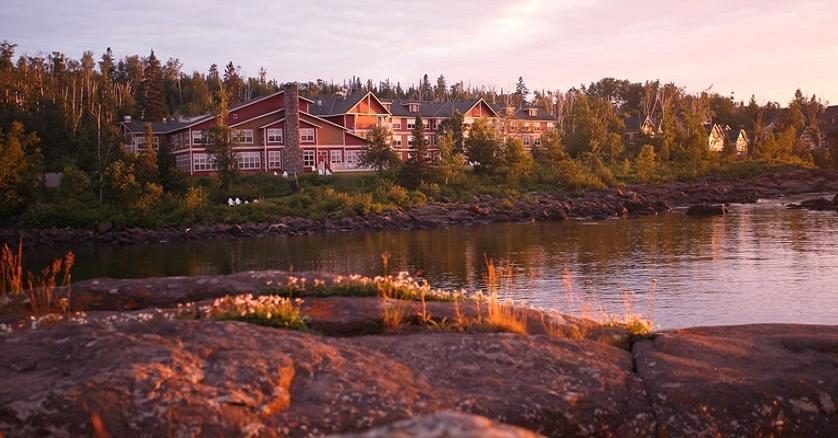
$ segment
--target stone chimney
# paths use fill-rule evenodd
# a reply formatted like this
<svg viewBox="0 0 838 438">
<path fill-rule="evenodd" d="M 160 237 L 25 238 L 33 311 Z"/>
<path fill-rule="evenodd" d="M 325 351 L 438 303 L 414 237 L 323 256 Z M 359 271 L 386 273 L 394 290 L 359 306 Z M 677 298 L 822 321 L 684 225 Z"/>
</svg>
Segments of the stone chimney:
<svg viewBox="0 0 838 438">
<path fill-rule="evenodd" d="M 295 174 L 303 172 L 303 152 L 300 143 L 299 133 L 300 121 L 298 90 L 297 83 L 288 83 L 283 88 L 284 94 L 283 98 L 284 102 L 285 120 L 285 147 L 282 156 L 283 166 L 283 170 L 289 173 Z"/>
</svg>

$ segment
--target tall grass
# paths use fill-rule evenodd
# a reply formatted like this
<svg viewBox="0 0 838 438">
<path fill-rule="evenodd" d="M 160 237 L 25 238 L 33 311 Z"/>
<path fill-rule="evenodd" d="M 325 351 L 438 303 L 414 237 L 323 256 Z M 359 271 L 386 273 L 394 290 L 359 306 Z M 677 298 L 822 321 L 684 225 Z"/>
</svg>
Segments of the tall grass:
<svg viewBox="0 0 838 438">
<path fill-rule="evenodd" d="M 0 256 L 0 296 L 17 295 L 21 293 L 23 289 L 23 270 L 22 263 L 23 245 L 21 239 L 18 244 L 17 252 L 13 252 L 8 245 L 4 244 Z"/>
<path fill-rule="evenodd" d="M 22 240 L 18 242 L 17 252 L 12 251 L 8 245 L 4 245 L 0 254 L 0 278 L 2 282 L 0 286 L 0 295 L 5 301 L 9 301 L 9 296 L 18 296 L 25 293 L 29 304 L 31 313 L 37 317 L 58 311 L 62 313 L 69 313 L 71 296 L 72 269 L 75 262 L 75 256 L 73 252 L 69 252 L 64 256 L 55 260 L 37 274 L 24 270 L 22 265 L 23 253 L 23 245 Z M 57 298 L 55 291 L 57 286 L 63 286 L 66 290 L 66 297 Z"/>
</svg>

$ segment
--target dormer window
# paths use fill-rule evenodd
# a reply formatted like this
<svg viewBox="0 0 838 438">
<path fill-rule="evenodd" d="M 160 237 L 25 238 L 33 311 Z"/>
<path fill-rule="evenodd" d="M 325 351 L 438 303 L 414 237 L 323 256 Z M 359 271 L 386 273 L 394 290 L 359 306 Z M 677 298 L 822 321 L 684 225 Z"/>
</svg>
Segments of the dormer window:
<svg viewBox="0 0 838 438">
<path fill-rule="evenodd" d="M 527 111 L 529 111 L 529 116 L 534 117 L 536 117 L 538 114 L 538 109 L 536 108 L 531 108 Z"/>
<path fill-rule="evenodd" d="M 417 113 L 419 110 L 419 104 L 411 103 L 413 104 L 409 104 L 409 112 L 413 113 Z"/>
</svg>

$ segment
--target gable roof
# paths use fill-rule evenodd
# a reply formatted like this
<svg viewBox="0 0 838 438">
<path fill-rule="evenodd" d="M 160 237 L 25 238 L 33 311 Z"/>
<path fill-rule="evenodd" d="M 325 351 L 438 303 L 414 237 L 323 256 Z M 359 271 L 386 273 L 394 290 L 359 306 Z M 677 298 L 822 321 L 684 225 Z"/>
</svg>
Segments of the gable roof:
<svg viewBox="0 0 838 438">
<path fill-rule="evenodd" d="M 314 103 L 309 107 L 312 114 L 320 116 L 327 116 L 342 115 L 347 113 L 364 99 L 368 96 L 375 100 L 387 111 L 387 106 L 370 91 L 365 93 L 357 93 L 345 96 L 338 95 L 318 97 Z"/>
<path fill-rule="evenodd" d="M 419 104 L 419 115 L 422 117 L 451 117 L 456 110 L 464 114 L 482 102 L 491 110 L 495 117 L 499 117 L 495 109 L 481 98 L 467 100 L 443 102 L 432 101 L 398 100 L 386 101 L 383 103 L 391 103 L 390 111 L 393 116 L 406 117 L 415 117 L 417 113 L 409 112 L 409 104 Z"/>
</svg>

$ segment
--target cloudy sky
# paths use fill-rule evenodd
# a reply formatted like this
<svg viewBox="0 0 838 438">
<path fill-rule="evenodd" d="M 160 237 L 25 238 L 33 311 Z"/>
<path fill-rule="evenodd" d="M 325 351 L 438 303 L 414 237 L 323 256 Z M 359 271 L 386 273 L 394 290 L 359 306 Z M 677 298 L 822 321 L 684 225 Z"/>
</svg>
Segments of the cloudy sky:
<svg viewBox="0 0 838 438">
<path fill-rule="evenodd" d="M 797 87 L 838 104 L 838 8 L 833 0 L 427 0 L 420 2 L 401 0 L 295 0 L 186 1 L 164 0 L 4 0 L 0 13 L 0 38 L 18 44 L 18 52 L 33 54 L 59 50 L 77 59 L 85 49 L 99 54 L 109 45 L 117 55 L 146 54 L 153 48 L 160 58 L 178 57 L 187 70 L 206 70 L 211 63 L 224 64 L 230 60 L 252 75 L 262 66 L 279 81 L 320 79 L 340 81 L 353 75 L 413 83 L 425 72 L 434 78 L 442 72 L 448 80 L 512 88 L 518 76 L 523 76 L 531 88 L 562 89 L 608 76 L 634 80 L 659 79 L 685 85 L 691 92 L 708 88 L 745 99 L 753 93 L 760 99 L 787 102 Z"/>
</svg>

